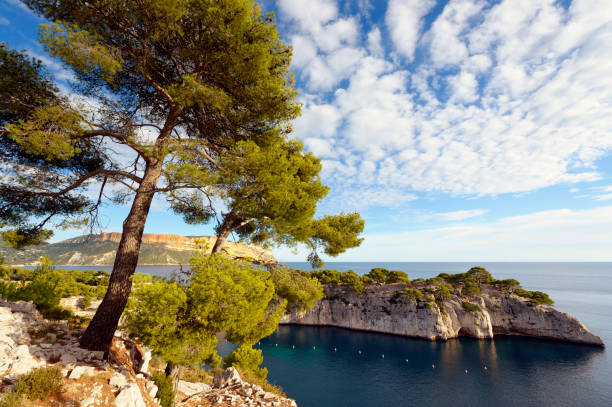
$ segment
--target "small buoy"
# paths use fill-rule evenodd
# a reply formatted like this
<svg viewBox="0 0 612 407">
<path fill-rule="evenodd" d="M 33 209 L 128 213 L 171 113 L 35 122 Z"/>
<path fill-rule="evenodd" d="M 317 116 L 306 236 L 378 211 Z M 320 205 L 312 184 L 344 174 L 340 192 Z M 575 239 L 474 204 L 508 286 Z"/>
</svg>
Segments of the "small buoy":
<svg viewBox="0 0 612 407">
<path fill-rule="evenodd" d="M 258 342 L 258 345 L 261 345 L 261 342 Z"/>
<path fill-rule="evenodd" d="M 382 353 L 381 358 L 384 359 L 384 354 L 383 355 Z"/>
<path fill-rule="evenodd" d="M 484 370 L 488 370 L 487 366 L 484 366 Z"/>
<path fill-rule="evenodd" d="M 360 354 L 362 353 L 361 350 L 358 350 L 358 354 L 362 355 Z"/>
<path fill-rule="evenodd" d="M 432 369 L 435 368 L 435 364 L 432 364 Z"/>
<path fill-rule="evenodd" d="M 338 351 L 337 350 L 335 346 L 334 348 L 334 352 Z"/>
<path fill-rule="evenodd" d="M 408 363 L 409 361 L 409 359 L 405 359 L 405 362 Z"/>
<path fill-rule="evenodd" d="M 313 350 L 317 349 L 316 348 L 316 346 L 313 346 Z"/>
<path fill-rule="evenodd" d="M 278 344 L 276 342 L 275 347 L 278 347 Z"/>
<path fill-rule="evenodd" d="M 292 349 L 295 349 L 295 345 L 292 345 Z"/>
<path fill-rule="evenodd" d="M 465 373 L 466 374 L 468 374 L 468 370 L 466 368 Z"/>
</svg>

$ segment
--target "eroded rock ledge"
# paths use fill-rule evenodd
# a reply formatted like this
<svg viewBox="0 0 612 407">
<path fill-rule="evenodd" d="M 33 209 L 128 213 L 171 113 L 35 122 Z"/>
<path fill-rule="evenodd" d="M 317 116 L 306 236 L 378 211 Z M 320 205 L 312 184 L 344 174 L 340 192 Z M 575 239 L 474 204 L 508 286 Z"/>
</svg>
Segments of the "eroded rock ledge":
<svg viewBox="0 0 612 407">
<path fill-rule="evenodd" d="M 359 294 L 341 286 L 326 286 L 327 295 L 306 313 L 294 312 L 282 318 L 281 323 L 286 324 L 329 326 L 399 335 L 430 340 L 446 340 L 463 336 L 477 338 L 492 338 L 497 334 L 535 337 L 604 347 L 604 343 L 600 337 L 592 333 L 576 318 L 548 306 L 536 305 L 525 299 L 491 288 L 484 289 L 478 296 L 468 298 L 454 295 L 438 304 L 415 301 L 399 294 L 406 286 L 401 284 L 390 284 L 382 286 L 368 286 L 363 294 Z M 468 302 L 477 307 L 465 307 L 464 302 Z"/>
</svg>

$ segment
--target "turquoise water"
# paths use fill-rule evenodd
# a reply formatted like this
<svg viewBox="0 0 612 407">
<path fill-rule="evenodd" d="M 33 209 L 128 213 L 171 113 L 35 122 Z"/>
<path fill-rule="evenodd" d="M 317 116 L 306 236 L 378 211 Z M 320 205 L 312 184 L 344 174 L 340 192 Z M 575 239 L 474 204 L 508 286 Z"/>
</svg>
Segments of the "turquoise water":
<svg viewBox="0 0 612 407">
<path fill-rule="evenodd" d="M 499 406 L 612 406 L 612 358 L 609 351 L 592 347 L 541 340 L 501 337 L 491 340 L 462 339 L 436 343 L 388 335 L 321 327 L 280 326 L 276 333 L 260 342 L 270 381 L 281 385 L 288 396 L 296 399 L 300 407 Z M 360 274 L 367 273 L 373 266 L 406 271 L 410 278 L 432 277 L 444 272 L 452 273 L 463 272 L 475 265 L 485 266 L 497 279 L 516 278 L 527 289 L 548 292 L 559 310 L 574 315 L 612 347 L 612 263 L 328 263 L 326 267 L 341 270 L 351 269 Z M 177 267 L 140 266 L 138 271 L 166 275 Z M 290 263 L 294 268 L 309 269 L 307 263 Z"/>
<path fill-rule="evenodd" d="M 274 335 L 261 341 L 269 380 L 282 386 L 286 393 L 297 400 L 299 407 L 450 406 L 612 406 L 612 359 L 607 351 L 591 347 L 547 341 L 506 337 L 493 340 L 475 340 L 465 339 L 434 343 L 388 335 L 360 332 L 334 328 L 283 326 Z M 546 291 L 555 300 L 557 308 L 576 316 L 607 343 L 612 345 L 612 263 L 606 263 L 348 263 L 333 263 L 326 266 L 340 270 L 352 269 L 361 275 L 375 266 L 406 271 L 411 278 L 431 277 L 443 272 L 462 272 L 474 265 L 483 265 L 497 278 L 517 278 L 526 289 Z M 293 267 L 306 269 L 307 264 L 294 262 Z"/>
</svg>

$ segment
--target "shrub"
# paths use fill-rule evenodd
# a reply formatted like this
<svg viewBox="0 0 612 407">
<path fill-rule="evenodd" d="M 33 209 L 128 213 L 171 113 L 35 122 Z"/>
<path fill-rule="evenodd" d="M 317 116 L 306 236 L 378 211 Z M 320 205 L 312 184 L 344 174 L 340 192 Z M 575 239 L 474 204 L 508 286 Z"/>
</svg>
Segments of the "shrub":
<svg viewBox="0 0 612 407">
<path fill-rule="evenodd" d="M 14 392 L 6 392 L 8 393 L 4 393 L 0 399 L 0 407 L 20 407 L 22 404 L 22 395 L 18 393 Z"/>
<path fill-rule="evenodd" d="M 470 279 L 470 280 L 465 281 L 464 286 L 463 292 L 464 294 L 469 296 L 473 296 L 481 294 L 481 291 L 479 287 L 475 282 Z"/>
<path fill-rule="evenodd" d="M 288 311 L 293 308 L 299 311 L 305 311 L 311 309 L 317 301 L 323 297 L 323 292 L 320 282 L 316 278 L 312 277 L 306 272 L 303 273 L 289 268 L 278 267 L 270 268 L 271 278 L 275 287 L 278 296 L 287 300 Z"/>
<path fill-rule="evenodd" d="M 80 308 L 84 309 L 88 309 L 91 305 L 92 301 L 92 299 L 91 295 L 87 294 L 81 299 L 80 304 Z"/>
<path fill-rule="evenodd" d="M 404 296 L 410 300 L 415 301 L 416 301 L 420 300 L 424 298 L 424 294 L 419 290 L 418 289 L 406 288 L 403 292 Z"/>
<path fill-rule="evenodd" d="M 374 283 L 381 284 L 385 284 L 386 278 L 388 272 L 389 271 L 383 268 L 374 268 L 367 274 L 366 274 L 371 280 Z"/>
<path fill-rule="evenodd" d="M 325 269 L 323 270 L 315 270 L 311 272 L 311 275 L 319 280 L 321 284 L 328 284 L 335 285 L 340 284 L 341 280 L 341 273 L 336 270 Z"/>
<path fill-rule="evenodd" d="M 171 376 L 166 376 L 165 372 L 158 371 L 153 374 L 152 378 L 158 388 L 158 391 L 156 396 L 160 401 L 160 405 L 163 407 L 172 407 L 174 403 L 175 394 L 173 388 L 173 381 Z"/>
<path fill-rule="evenodd" d="M 511 293 L 515 291 L 517 289 L 521 289 L 519 281 L 513 279 L 506 279 L 504 280 L 497 280 L 496 283 L 497 286 L 500 290 Z"/>
<path fill-rule="evenodd" d="M 244 345 L 239 347 L 229 354 L 224 360 L 223 367 L 226 368 L 233 366 L 242 371 L 248 371 L 263 379 L 267 378 L 268 371 L 266 367 L 261 368 L 259 367 L 263 362 L 262 350 L 258 349 L 254 349 L 248 345 Z"/>
<path fill-rule="evenodd" d="M 473 278 L 478 285 L 489 283 L 493 282 L 494 280 L 491 274 L 485 268 L 481 267 L 472 267 L 467 273 L 468 276 Z"/>
<path fill-rule="evenodd" d="M 514 294 L 527 299 L 531 302 L 538 305 L 548 305 L 550 306 L 554 304 L 554 302 L 547 294 L 540 291 L 530 291 L 522 289 L 515 289 Z"/>
<path fill-rule="evenodd" d="M 349 270 L 341 274 L 341 281 L 342 285 L 358 293 L 363 293 L 365 288 L 364 289 L 364 284 L 360 277 L 353 271 Z"/>
<path fill-rule="evenodd" d="M 14 388 L 15 392 L 26 397 L 31 400 L 43 399 L 49 396 L 60 393 L 63 389 L 63 375 L 60 369 L 56 367 L 45 367 L 36 369 L 27 374 L 20 377 L 16 383 Z"/>
<path fill-rule="evenodd" d="M 480 308 L 478 305 L 472 304 L 468 302 L 464 301 L 463 303 L 462 301 L 463 309 L 469 312 L 475 312 L 480 310 Z"/>
</svg>

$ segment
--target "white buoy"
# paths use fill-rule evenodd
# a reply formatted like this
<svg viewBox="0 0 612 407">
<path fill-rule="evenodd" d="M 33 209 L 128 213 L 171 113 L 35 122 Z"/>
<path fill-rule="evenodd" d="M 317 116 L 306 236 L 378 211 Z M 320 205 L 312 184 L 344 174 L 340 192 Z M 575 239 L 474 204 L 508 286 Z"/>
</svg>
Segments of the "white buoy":
<svg viewBox="0 0 612 407">
<path fill-rule="evenodd" d="M 484 366 L 484 369 L 485 371 L 488 370 L 487 366 Z"/>
<path fill-rule="evenodd" d="M 358 354 L 362 355 L 360 354 L 362 353 L 361 350 L 358 350 Z"/>
<path fill-rule="evenodd" d="M 384 359 L 384 354 L 383 355 L 382 353 L 381 358 Z"/>
<path fill-rule="evenodd" d="M 278 344 L 276 342 L 275 347 L 278 347 Z"/>
<path fill-rule="evenodd" d="M 435 368 L 435 364 L 432 364 L 432 369 Z"/>
<path fill-rule="evenodd" d="M 335 346 L 334 348 L 334 352 L 338 351 L 337 350 Z"/>
<path fill-rule="evenodd" d="M 317 349 L 315 348 L 317 347 L 313 346 L 313 350 Z"/>
<path fill-rule="evenodd" d="M 405 359 L 405 362 L 408 363 L 409 361 L 409 359 Z"/>
<path fill-rule="evenodd" d="M 468 374 L 468 370 L 466 368 L 465 373 L 466 374 Z"/>
<path fill-rule="evenodd" d="M 295 349 L 295 345 L 292 345 L 292 349 Z"/>
</svg>

